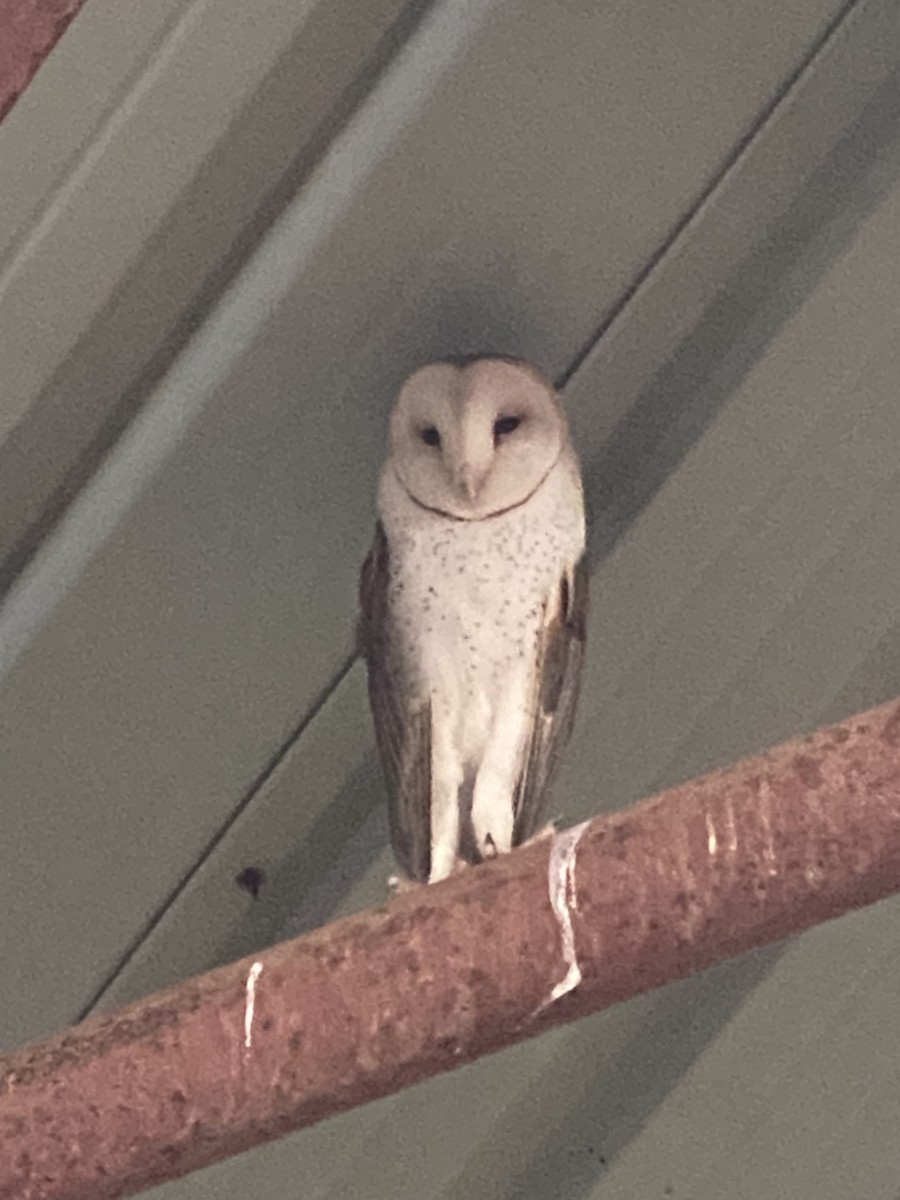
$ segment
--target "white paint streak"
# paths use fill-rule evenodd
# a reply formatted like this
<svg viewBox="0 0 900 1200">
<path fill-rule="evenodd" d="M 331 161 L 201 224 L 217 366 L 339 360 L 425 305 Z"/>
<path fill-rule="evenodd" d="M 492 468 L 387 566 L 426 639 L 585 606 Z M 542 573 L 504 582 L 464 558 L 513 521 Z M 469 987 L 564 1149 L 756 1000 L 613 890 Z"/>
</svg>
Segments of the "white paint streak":
<svg viewBox="0 0 900 1200">
<path fill-rule="evenodd" d="M 582 979 L 582 974 L 577 960 L 571 915 L 572 911 L 577 911 L 576 879 L 575 874 L 577 845 L 589 822 L 585 822 L 554 837 L 548 863 L 548 888 L 551 905 L 560 927 L 563 956 L 568 968 L 565 977 L 553 987 L 547 1003 L 554 1002 L 578 986 Z"/>
<path fill-rule="evenodd" d="M 714 857 L 718 849 L 718 841 L 716 831 L 710 813 L 707 811 L 705 815 L 706 828 L 708 837 L 708 852 L 710 857 Z"/>
<path fill-rule="evenodd" d="M 764 840 L 763 855 L 769 877 L 777 875 L 776 859 L 771 821 L 773 794 L 770 783 L 765 778 L 761 780 L 759 797 L 760 799 L 759 814 L 764 834 Z"/>
<path fill-rule="evenodd" d="M 244 1023 L 244 1046 L 249 1049 L 252 1045 L 252 1032 L 255 1004 L 256 985 L 263 969 L 263 963 L 258 961 L 251 965 L 246 984 L 246 1001 Z"/>
<path fill-rule="evenodd" d="M 726 825 L 728 836 L 728 844 L 727 846 L 729 853 L 734 854 L 738 848 L 738 843 L 733 805 L 731 798 L 726 798 L 725 807 Z"/>
</svg>

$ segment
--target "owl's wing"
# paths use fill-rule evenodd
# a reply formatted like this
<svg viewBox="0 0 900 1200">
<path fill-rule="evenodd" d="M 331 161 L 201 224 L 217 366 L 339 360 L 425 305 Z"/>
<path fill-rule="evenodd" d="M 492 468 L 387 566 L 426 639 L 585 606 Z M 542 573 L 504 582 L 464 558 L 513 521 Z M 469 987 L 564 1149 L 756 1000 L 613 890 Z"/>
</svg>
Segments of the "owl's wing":
<svg viewBox="0 0 900 1200">
<path fill-rule="evenodd" d="M 360 580 L 360 644 L 367 665 L 369 694 L 378 748 L 388 789 L 388 807 L 392 844 L 400 868 L 413 880 L 428 881 L 430 871 L 431 715 L 430 702 L 412 694 L 399 667 L 399 655 L 392 646 L 392 630 L 388 603 L 389 547 L 381 522 L 376 527 L 373 545 L 363 565 Z"/>
<path fill-rule="evenodd" d="M 513 844 L 517 846 L 537 832 L 545 815 L 549 786 L 556 769 L 558 756 L 571 734 L 580 686 L 587 624 L 589 579 L 586 561 L 583 555 L 573 569 L 565 571 L 545 606 L 545 619 L 538 643 L 538 658 L 532 704 L 533 721 L 525 750 L 523 769 L 514 794 L 515 818 Z"/>
</svg>

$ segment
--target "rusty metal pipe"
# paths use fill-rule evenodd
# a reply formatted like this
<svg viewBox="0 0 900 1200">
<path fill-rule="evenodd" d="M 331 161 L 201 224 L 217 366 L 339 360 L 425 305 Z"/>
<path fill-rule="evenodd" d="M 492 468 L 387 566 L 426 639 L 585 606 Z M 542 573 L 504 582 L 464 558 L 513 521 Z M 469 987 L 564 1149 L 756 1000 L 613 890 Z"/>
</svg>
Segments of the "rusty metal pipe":
<svg viewBox="0 0 900 1200">
<path fill-rule="evenodd" d="M 199 977 L 0 1059 L 0 1198 L 6 1200 L 97 1200 L 128 1195 L 506 1046 L 900 890 L 900 700 L 640 802 L 628 811 L 597 819 L 451 879 Z"/>
</svg>

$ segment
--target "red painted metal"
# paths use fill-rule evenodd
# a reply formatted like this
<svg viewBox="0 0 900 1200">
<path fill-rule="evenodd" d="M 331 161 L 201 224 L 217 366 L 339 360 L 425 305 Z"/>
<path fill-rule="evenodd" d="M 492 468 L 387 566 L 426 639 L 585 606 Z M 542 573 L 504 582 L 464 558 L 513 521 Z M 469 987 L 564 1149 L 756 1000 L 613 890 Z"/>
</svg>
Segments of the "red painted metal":
<svg viewBox="0 0 900 1200">
<path fill-rule="evenodd" d="M 0 0 L 0 121 L 6 116 L 81 7 L 85 0 Z"/>
<path fill-rule="evenodd" d="M 5 1200 L 96 1200 L 127 1195 L 407 1085 L 900 890 L 900 700 L 665 793 L 412 894 L 192 980 L 0 1060 L 0 1196 Z"/>
</svg>

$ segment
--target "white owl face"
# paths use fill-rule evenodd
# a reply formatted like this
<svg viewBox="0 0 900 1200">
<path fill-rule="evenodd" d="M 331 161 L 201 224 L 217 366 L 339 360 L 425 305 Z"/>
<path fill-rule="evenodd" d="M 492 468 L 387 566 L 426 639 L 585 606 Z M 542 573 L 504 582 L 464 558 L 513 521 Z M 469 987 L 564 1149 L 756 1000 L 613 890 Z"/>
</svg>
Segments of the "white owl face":
<svg viewBox="0 0 900 1200">
<path fill-rule="evenodd" d="M 535 491 L 557 461 L 567 437 L 565 418 L 551 383 L 531 364 L 502 358 L 478 358 L 464 364 L 435 363 L 418 370 L 404 383 L 392 414 L 390 427 L 391 463 L 402 485 L 417 503 L 461 519 L 478 520 L 522 503 Z"/>
</svg>

